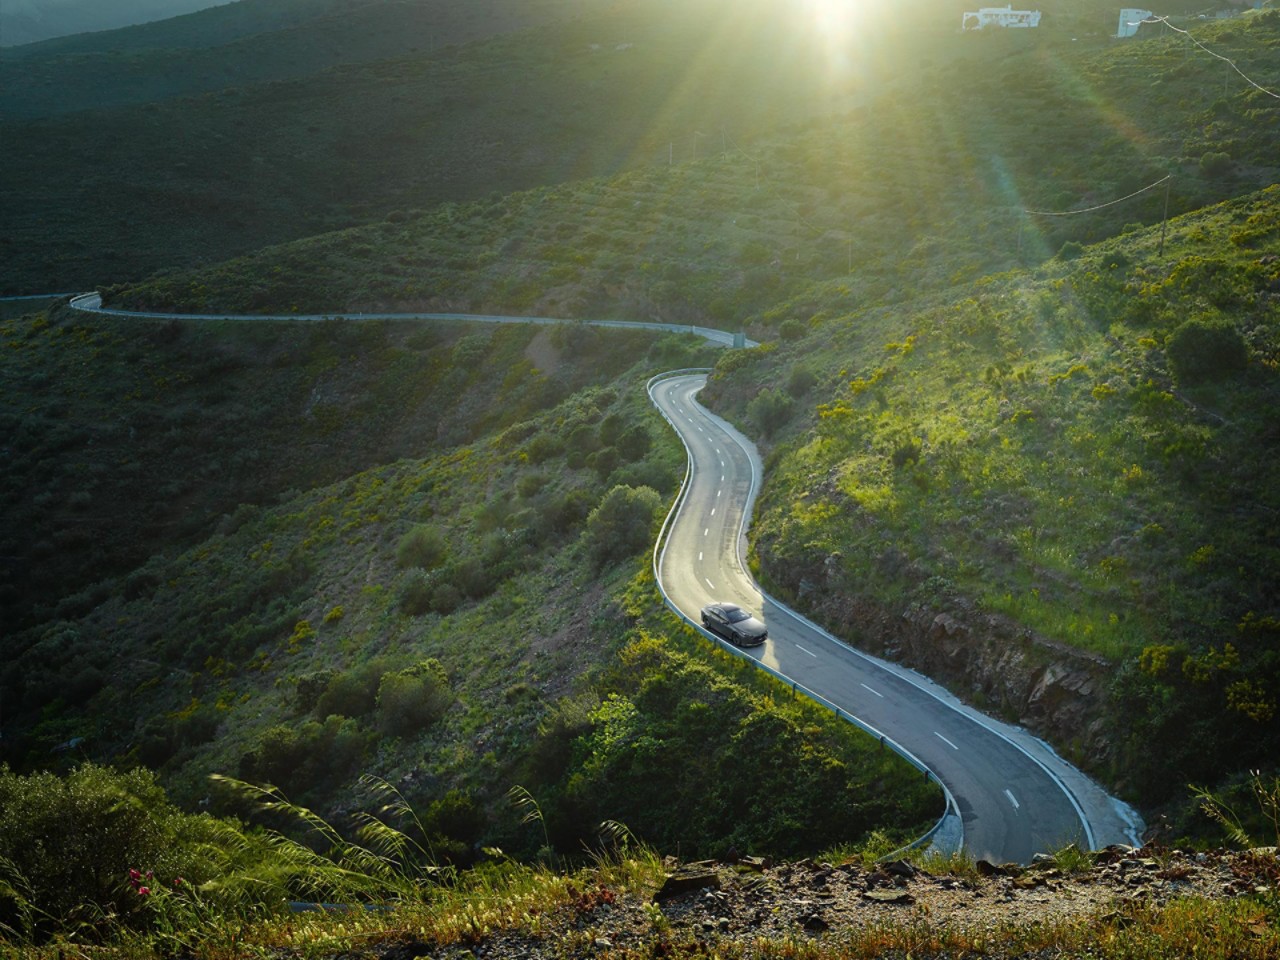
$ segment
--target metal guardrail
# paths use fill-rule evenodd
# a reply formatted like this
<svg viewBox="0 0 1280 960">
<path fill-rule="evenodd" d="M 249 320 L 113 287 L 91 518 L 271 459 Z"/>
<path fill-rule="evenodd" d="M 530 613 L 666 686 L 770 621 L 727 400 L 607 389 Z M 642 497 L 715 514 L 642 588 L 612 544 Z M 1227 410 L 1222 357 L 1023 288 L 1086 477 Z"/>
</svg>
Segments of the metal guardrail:
<svg viewBox="0 0 1280 960">
<path fill-rule="evenodd" d="M 759 342 L 746 339 L 744 335 L 719 329 L 695 325 L 609 319 L 579 319 L 507 315 L 410 312 L 343 312 L 304 314 L 269 314 L 185 313 L 154 311 L 138 311 L 104 307 L 97 292 L 72 295 L 71 307 L 82 312 L 142 319 L 289 322 L 315 322 L 327 320 L 342 320 L 358 322 L 379 321 L 416 321 L 428 320 L 482 323 L 518 323 L 536 325 L 580 324 L 597 327 L 691 334 L 720 345 L 755 347 Z M 88 303 L 98 297 L 96 306 Z M 42 295 L 26 299 L 40 299 Z"/>
<path fill-rule="evenodd" d="M 655 581 L 666 606 L 685 623 L 727 652 L 750 662 L 763 672 L 792 689 L 793 693 L 801 693 L 820 706 L 830 710 L 840 719 L 850 723 L 879 740 L 880 744 L 892 750 L 941 788 L 946 799 L 943 814 L 928 832 L 890 855 L 928 844 L 952 814 L 959 817 L 959 807 L 949 789 L 928 767 L 906 748 L 876 728 L 817 693 L 772 668 L 707 630 L 677 607 L 668 594 L 661 580 L 660 567 L 673 521 L 686 500 L 693 468 L 693 457 L 687 443 L 665 412 L 653 399 L 653 388 L 660 382 L 678 377 L 711 372 L 706 368 L 687 368 L 656 375 L 647 382 L 646 391 L 651 401 L 679 437 L 686 451 L 687 464 L 685 477 L 655 541 L 652 563 Z M 770 597 L 771 602 L 789 611 L 789 608 Z"/>
</svg>

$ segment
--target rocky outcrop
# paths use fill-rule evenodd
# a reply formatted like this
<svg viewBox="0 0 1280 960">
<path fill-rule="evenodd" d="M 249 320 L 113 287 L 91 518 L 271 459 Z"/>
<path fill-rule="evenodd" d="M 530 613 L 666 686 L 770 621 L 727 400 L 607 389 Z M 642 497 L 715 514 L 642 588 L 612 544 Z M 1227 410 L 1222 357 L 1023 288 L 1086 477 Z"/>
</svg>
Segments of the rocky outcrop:
<svg viewBox="0 0 1280 960">
<path fill-rule="evenodd" d="M 1106 769 L 1113 747 L 1103 719 L 1107 676 L 1115 667 L 1104 658 L 1042 638 L 1007 619 L 957 605 L 957 609 L 942 611 L 916 606 L 896 615 L 870 602 L 827 590 L 815 590 L 802 598 L 800 605 L 838 636 L 857 639 L 859 647 L 922 672 L 967 701 L 1006 720 L 1020 724 L 1053 744 L 1067 759 L 1094 770 Z"/>
</svg>

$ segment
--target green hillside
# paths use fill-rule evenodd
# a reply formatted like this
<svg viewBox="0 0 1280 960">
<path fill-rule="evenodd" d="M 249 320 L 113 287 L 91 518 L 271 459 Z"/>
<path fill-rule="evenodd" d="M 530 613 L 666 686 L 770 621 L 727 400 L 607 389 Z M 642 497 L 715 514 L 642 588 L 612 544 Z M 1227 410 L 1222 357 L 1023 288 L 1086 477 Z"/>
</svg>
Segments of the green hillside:
<svg viewBox="0 0 1280 960">
<path fill-rule="evenodd" d="M 114 303 L 163 309 L 257 311 L 356 311 L 394 307 L 535 312 L 568 317 L 645 316 L 726 324 L 751 318 L 757 336 L 771 336 L 785 315 L 774 307 L 824 281 L 841 283 L 851 304 L 891 302 L 1046 258 L 1068 241 L 1093 241 L 1163 217 L 1164 186 L 1083 216 L 1045 217 L 1025 212 L 1082 210 L 1133 193 L 1169 175 L 1169 210 L 1175 214 L 1264 186 L 1278 178 L 1280 101 L 1239 82 L 1223 100 L 1203 95 L 1208 77 L 1220 84 L 1222 64 L 1207 56 L 1187 57 L 1187 41 L 1177 37 L 1110 45 L 1103 52 L 1056 46 L 1031 48 L 1007 36 L 964 37 L 980 55 L 934 66 L 868 104 L 799 132 L 746 147 L 730 138 L 702 140 L 703 160 L 428 211 L 393 213 L 382 223 L 265 250 L 217 267 L 167 273 L 139 286 L 105 292 Z M 1280 23 L 1268 14 L 1240 24 L 1210 26 L 1203 36 L 1276 86 Z"/>
<path fill-rule="evenodd" d="M 941 809 L 936 788 L 872 740 L 811 705 L 785 697 L 743 663 L 712 652 L 692 631 L 672 630 L 647 573 L 646 553 L 683 469 L 683 450 L 648 404 L 642 385 L 655 370 L 704 361 L 709 349 L 695 340 L 516 326 L 478 333 L 450 328 L 129 325 L 104 330 L 64 312 L 5 324 L 6 355 L 59 354 L 75 369 L 90 355 L 104 379 L 60 377 L 43 385 L 73 422 L 109 405 L 115 415 L 86 438 L 49 437 L 62 448 L 95 449 L 92 458 L 64 458 L 84 486 L 67 496 L 64 476 L 48 476 L 46 505 L 102 521 L 131 495 L 138 502 L 84 543 L 58 536 L 73 525 L 54 518 L 52 542 L 24 559 L 47 598 L 57 593 L 39 574 L 132 567 L 131 551 L 154 550 L 148 561 L 33 612 L 40 625 L 8 634 L 0 691 L 6 709 L 3 760 L 25 770 L 87 758 L 156 770 L 183 805 L 237 811 L 236 798 L 209 791 L 212 772 L 271 783 L 322 810 L 344 810 L 358 775 L 376 771 L 426 811 L 438 855 L 468 864 L 483 843 L 532 852 L 542 843 L 513 818 L 505 795 L 515 783 L 537 792 L 552 846 L 571 855 L 609 817 L 666 846 L 710 852 L 731 846 L 801 854 L 884 830 L 904 839 L 923 829 Z M 290 484 L 268 504 L 243 504 L 213 526 L 130 537 L 133 521 L 180 503 L 195 517 L 216 518 L 221 501 Z M 92 479 L 132 456 L 128 491 Z M 110 399 L 101 395 L 110 364 L 139 370 L 146 383 L 112 380 Z M 37 509 L 11 517 L 5 528 L 29 530 L 44 522 Z M 37 477 L 13 471 L 15 489 L 38 489 Z M 46 436 L 33 417 L 18 432 Z"/>
<path fill-rule="evenodd" d="M 712 394 L 759 434 L 784 440 L 774 455 L 757 542 L 762 575 L 804 607 L 804 584 L 830 582 L 820 613 L 846 633 L 904 606 L 989 617 L 1117 665 L 1105 724 L 1060 745 L 1148 803 L 1174 796 L 1188 780 L 1212 780 L 1271 758 L 1276 742 L 1274 494 L 1271 366 L 1276 358 L 1274 189 L 1250 192 L 1275 181 L 1280 98 L 1241 81 L 1222 98 L 1204 91 L 1225 66 L 1174 35 L 1097 49 L 1017 49 L 1009 36 L 977 39 L 1006 55 L 991 63 L 956 61 L 925 75 L 929 97 L 892 93 L 834 123 L 672 169 L 654 169 L 405 217 L 106 292 L 117 304 L 197 310 L 361 310 L 399 306 L 741 323 L 767 347 L 724 358 Z M 1266 14 L 1200 28 L 1197 36 L 1265 86 L 1280 87 L 1273 50 L 1280 44 L 1280 15 Z M 1161 247 L 1166 188 L 1171 219 Z"/>
<path fill-rule="evenodd" d="M 783 126 L 849 109 L 888 86 L 912 90 L 930 72 L 943 83 L 954 59 L 985 65 L 1016 49 L 1068 47 L 1074 35 L 1061 28 L 1011 37 L 955 35 L 960 8 L 933 2 L 870 21 L 840 50 L 828 44 L 809 6 L 758 0 L 744 4 L 718 0 L 625 0 L 561 23 L 454 48 L 432 49 L 424 36 L 413 54 L 415 23 L 452 24 L 445 32 L 465 35 L 469 6 L 431 4 L 431 21 L 407 20 L 418 7 L 373 5 L 314 19 L 269 37 L 229 39 L 222 47 L 187 49 L 179 59 L 162 49 L 53 55 L 12 64 L 15 103 L 56 110 L 65 83 L 67 102 L 99 103 L 126 85 L 132 95 L 170 98 L 6 124 L 6 186 L 0 201 L 0 274 L 4 291 L 31 292 L 137 279 L 159 269 L 212 262 L 269 244 L 448 202 L 704 157 L 729 143 L 748 145 Z M 1101 44 L 1112 17 L 1098 12 L 1093 37 L 1076 44 Z M 314 74 L 259 84 L 253 78 L 288 76 L 291 61 Z M 198 97 L 173 97 L 190 82 L 216 87 Z M 367 63 L 347 63 L 347 57 L 391 57 Z M 343 34 L 347 22 L 360 39 Z"/>
<path fill-rule="evenodd" d="M 721 360 L 710 395 L 775 441 L 754 534 L 759 570 L 777 590 L 847 634 L 875 634 L 862 626 L 911 608 L 951 614 L 975 626 L 988 615 L 1050 640 L 1103 656 L 1117 667 L 1105 736 L 1115 742 L 1111 775 L 1150 802 L 1240 768 L 1268 765 L 1280 747 L 1277 554 L 1280 321 L 1280 187 L 1172 220 L 1162 257 L 1158 226 L 1134 232 L 1028 271 L 982 279 L 942 298 L 860 310 L 834 289 L 820 311 L 796 303 L 797 340 Z M 798 384 L 809 389 L 761 393 L 761 384 Z M 1084 731 L 1074 748 L 1087 755 Z"/>
</svg>

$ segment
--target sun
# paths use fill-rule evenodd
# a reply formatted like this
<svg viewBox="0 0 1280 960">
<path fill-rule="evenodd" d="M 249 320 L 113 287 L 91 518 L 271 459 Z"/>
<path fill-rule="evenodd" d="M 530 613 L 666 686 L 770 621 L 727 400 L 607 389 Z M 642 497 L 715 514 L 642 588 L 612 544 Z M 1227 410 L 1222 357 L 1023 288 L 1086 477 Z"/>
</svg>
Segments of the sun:
<svg viewBox="0 0 1280 960">
<path fill-rule="evenodd" d="M 808 9 L 815 29 L 821 34 L 836 42 L 852 39 L 855 23 L 864 7 L 862 0 L 804 0 L 804 4 Z"/>
<path fill-rule="evenodd" d="M 873 8 L 869 0 L 795 0 L 816 46 L 824 55 L 828 71 L 834 76 L 844 75 L 857 66 L 856 61 L 860 59 L 859 49 L 866 41 L 865 33 L 870 26 L 869 13 Z"/>
</svg>

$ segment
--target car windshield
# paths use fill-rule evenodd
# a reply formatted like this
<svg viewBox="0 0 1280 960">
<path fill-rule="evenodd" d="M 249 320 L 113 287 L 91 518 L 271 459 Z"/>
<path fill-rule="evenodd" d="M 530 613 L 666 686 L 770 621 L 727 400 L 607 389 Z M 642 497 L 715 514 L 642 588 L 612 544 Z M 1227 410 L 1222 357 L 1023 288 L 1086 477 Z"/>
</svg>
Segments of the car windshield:
<svg viewBox="0 0 1280 960">
<path fill-rule="evenodd" d="M 730 608 L 726 610 L 726 617 L 729 622 L 740 622 L 744 620 L 750 619 L 750 614 L 740 608 Z"/>
</svg>

